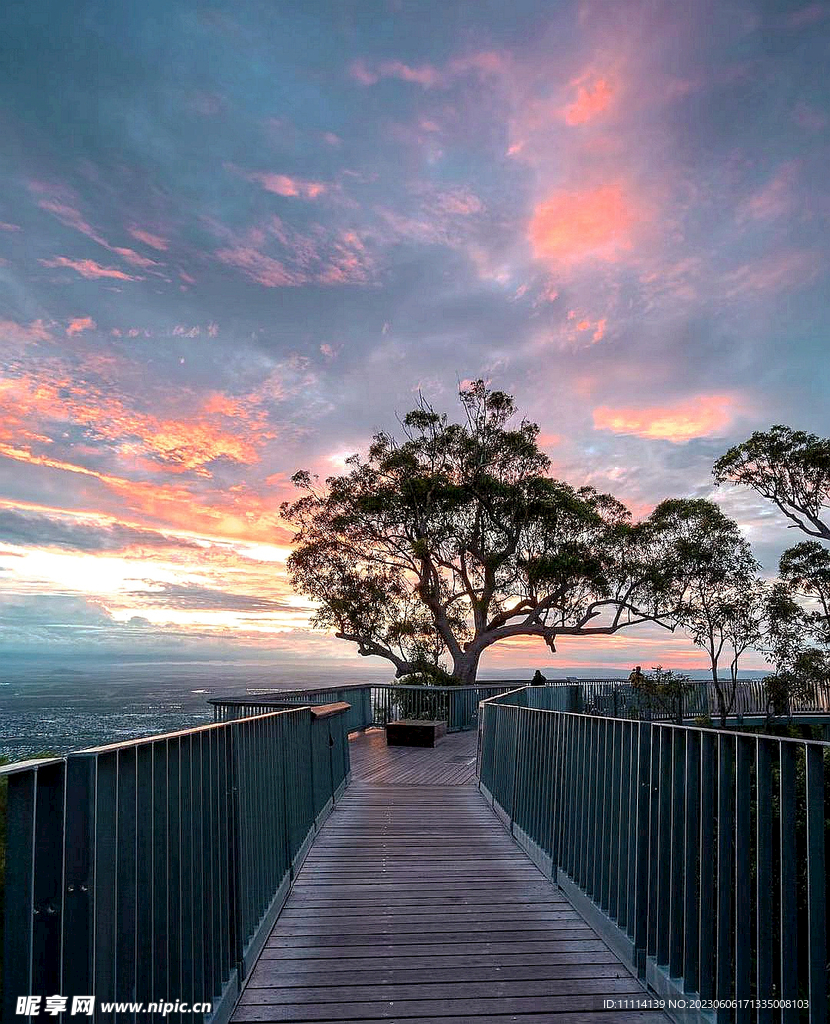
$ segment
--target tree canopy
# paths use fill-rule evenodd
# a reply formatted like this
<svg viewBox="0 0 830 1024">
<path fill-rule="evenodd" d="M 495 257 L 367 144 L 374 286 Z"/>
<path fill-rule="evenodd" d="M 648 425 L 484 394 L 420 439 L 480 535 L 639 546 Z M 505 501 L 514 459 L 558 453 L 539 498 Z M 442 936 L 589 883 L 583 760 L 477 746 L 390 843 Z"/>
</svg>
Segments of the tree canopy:
<svg viewBox="0 0 830 1024">
<path fill-rule="evenodd" d="M 757 574 L 760 566 L 735 522 L 730 519 L 714 504 L 707 503 L 696 516 L 694 544 L 700 563 L 700 570 L 691 581 L 686 598 L 683 625 L 689 633 L 694 644 L 706 650 L 710 663 L 712 678 L 718 701 L 718 711 L 722 726 L 733 709 L 737 687 L 739 658 L 749 648 L 761 640 L 765 589 Z M 729 681 L 722 680 L 719 674 L 719 662 L 725 650 L 731 655 Z"/>
<path fill-rule="evenodd" d="M 712 516 L 713 503 L 697 500 L 666 500 L 645 520 L 635 524 L 623 503 L 590 487 L 573 487 L 549 476 L 550 461 L 538 445 L 538 425 L 524 420 L 511 426 L 515 410 L 512 397 L 477 381 L 461 389 L 462 422 L 452 423 L 423 400 L 401 420 L 401 438 L 382 431 L 375 435 L 366 457 L 351 456 L 347 472 L 320 483 L 303 470 L 293 477 L 303 496 L 282 506 L 283 517 L 296 528 L 295 547 L 287 566 L 294 587 L 317 603 L 313 623 L 355 643 L 360 654 L 387 658 L 400 676 L 449 660 L 454 681 L 473 682 L 482 653 L 495 643 L 515 637 L 538 637 L 554 652 L 557 636 L 609 635 L 638 623 L 655 622 L 672 629 L 680 622 L 689 586 L 711 563 L 700 543 L 700 521 Z"/>
<path fill-rule="evenodd" d="M 769 591 L 765 604 L 765 645 L 775 670 L 766 682 L 772 708 L 777 714 L 789 709 L 792 697 L 808 692 L 815 683 L 826 682 L 830 671 L 830 550 L 816 540 L 803 541 L 785 550 L 779 562 L 779 579 Z M 765 432 L 754 432 L 750 438 L 729 450 L 714 464 L 715 481 L 745 484 L 773 502 L 790 521 L 790 526 L 821 540 L 830 540 L 830 439 L 776 424 Z"/>
<path fill-rule="evenodd" d="M 717 484 L 726 481 L 746 485 L 773 502 L 794 526 L 812 536 L 830 540 L 830 522 L 826 521 L 830 503 L 830 440 L 783 425 L 774 425 L 767 432 L 755 431 L 747 440 L 731 448 L 715 463 L 714 474 Z"/>
</svg>

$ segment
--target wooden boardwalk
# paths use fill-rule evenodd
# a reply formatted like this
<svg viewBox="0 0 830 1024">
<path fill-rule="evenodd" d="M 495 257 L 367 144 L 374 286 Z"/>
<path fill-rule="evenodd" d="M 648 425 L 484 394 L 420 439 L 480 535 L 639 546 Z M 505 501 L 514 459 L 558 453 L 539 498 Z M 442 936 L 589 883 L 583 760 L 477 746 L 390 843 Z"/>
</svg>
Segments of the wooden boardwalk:
<svg viewBox="0 0 830 1024">
<path fill-rule="evenodd" d="M 353 783 L 314 843 L 233 1016 L 235 1022 L 398 1022 L 406 1024 L 613 1024 L 663 1023 L 666 1019 L 656 1012 L 602 1010 L 602 998 L 644 995 L 639 983 L 510 839 L 472 783 L 475 761 L 475 734 L 453 735 L 433 751 L 381 747 L 371 734 L 352 744 Z"/>
</svg>

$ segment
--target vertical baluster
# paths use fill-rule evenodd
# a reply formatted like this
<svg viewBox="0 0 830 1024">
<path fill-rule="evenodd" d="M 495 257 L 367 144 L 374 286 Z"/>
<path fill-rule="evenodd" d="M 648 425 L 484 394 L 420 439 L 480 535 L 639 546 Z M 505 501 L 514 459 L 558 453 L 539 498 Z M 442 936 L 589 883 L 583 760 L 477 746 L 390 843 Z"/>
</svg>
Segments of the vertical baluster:
<svg viewBox="0 0 830 1024">
<path fill-rule="evenodd" d="M 752 772 L 755 742 L 751 737 L 743 735 L 736 738 L 735 809 L 735 904 L 736 908 L 734 969 L 735 975 L 735 995 L 738 1000 L 746 1000 L 752 997 L 752 960 L 754 921 L 747 911 L 750 907 L 751 835 Z M 737 1006 L 734 1019 L 739 1022 L 747 1022 L 752 1012 L 747 1006 Z"/>
<path fill-rule="evenodd" d="M 636 858 L 633 875 L 635 884 L 632 937 L 634 941 L 636 970 L 639 976 L 644 977 L 649 946 L 649 918 L 651 894 L 656 890 L 654 874 L 656 843 L 651 828 L 652 808 L 657 802 L 652 788 L 653 730 L 649 724 L 639 723 L 636 727 L 635 765 L 633 769 L 632 786 L 636 785 L 635 836 Z"/>
<path fill-rule="evenodd" d="M 153 787 L 150 793 L 153 838 L 151 861 L 153 884 L 150 903 L 153 926 L 153 999 L 169 1001 L 170 986 L 169 911 L 170 894 L 169 823 L 170 804 L 169 799 L 168 759 L 169 741 L 161 740 L 151 745 Z M 153 1020 L 161 1020 L 159 1014 Z"/>
<path fill-rule="evenodd" d="M 137 1000 L 148 1002 L 154 999 L 153 968 L 155 958 L 153 910 L 154 902 L 153 849 L 153 743 L 141 743 L 136 750 L 136 935 L 135 952 L 136 968 L 135 987 Z"/>
<path fill-rule="evenodd" d="M 690 729 L 686 734 L 685 788 L 684 799 L 686 811 L 683 842 L 685 854 L 684 875 L 683 934 L 683 977 L 687 991 L 699 992 L 699 920 L 698 863 L 700 818 L 699 809 L 700 777 L 700 732 Z"/>
<path fill-rule="evenodd" d="M 701 733 L 700 824 L 699 853 L 700 874 L 699 897 L 699 983 L 698 990 L 701 998 L 712 999 L 715 989 L 715 912 L 713 908 L 715 893 L 714 875 L 715 859 L 716 736 L 711 730 Z"/>
<path fill-rule="evenodd" d="M 828 1019 L 827 988 L 828 984 L 826 931 L 827 927 L 825 843 L 825 797 L 823 749 L 815 744 L 807 744 L 805 749 L 806 767 L 805 791 L 806 801 L 806 866 L 807 888 L 809 995 L 811 1020 L 823 1021 Z"/>
<path fill-rule="evenodd" d="M 734 936 L 733 921 L 734 863 L 733 842 L 734 820 L 734 737 L 720 733 L 718 737 L 718 792 L 717 883 L 717 961 L 715 998 L 728 999 L 733 996 L 733 942 Z"/>
<path fill-rule="evenodd" d="M 672 797 L 673 793 L 672 776 L 672 730 L 667 727 L 659 727 L 659 786 L 658 809 L 658 882 L 656 899 L 657 927 L 657 964 L 668 965 L 670 960 L 672 875 L 671 871 L 672 863 Z"/>
<path fill-rule="evenodd" d="M 33 994 L 39 990 L 34 986 L 32 955 L 34 911 L 33 894 L 33 882 L 35 863 L 34 849 L 36 790 L 36 769 L 30 768 L 9 775 L 7 795 L 7 855 L 5 881 L 5 906 L 18 908 L 16 929 L 5 928 L 3 1007 L 5 1020 L 14 1020 L 17 996 Z M 16 979 L 16 988 L 10 984 L 9 979 Z"/>
<path fill-rule="evenodd" d="M 772 893 L 772 790 L 770 748 L 772 741 L 763 737 L 757 737 L 756 744 L 756 907 L 757 953 L 756 958 L 756 995 L 761 1000 L 774 998 L 772 975 L 772 918 L 773 914 Z M 771 1024 L 773 1013 L 772 1008 L 759 1008 L 757 1016 L 758 1024 Z"/>
<path fill-rule="evenodd" d="M 779 745 L 780 770 L 779 785 L 779 797 L 780 815 L 779 824 L 780 876 L 779 908 L 780 916 L 780 992 L 782 1000 L 793 1001 L 798 999 L 798 973 L 799 961 L 797 908 L 798 902 L 796 831 L 796 743 L 782 741 Z M 799 1018 L 798 1009 L 790 1008 L 782 1011 L 782 1021 L 795 1024 Z"/>
<path fill-rule="evenodd" d="M 672 736 L 670 847 L 671 853 L 669 885 L 670 884 L 668 961 L 670 976 L 681 977 L 683 970 L 684 875 L 685 861 L 684 849 L 686 805 L 684 791 L 686 760 L 686 729 L 672 727 L 670 731 Z"/>
<path fill-rule="evenodd" d="M 60 993 L 70 995 L 93 994 L 94 876 L 95 806 L 95 755 L 78 754 L 68 756 L 66 766 L 66 790 L 64 824 L 64 867 L 65 876 L 63 922 L 63 973 Z M 12 858 L 16 856 L 10 846 L 7 864 L 7 890 Z M 7 906 L 17 905 L 11 896 L 7 896 Z"/>
</svg>

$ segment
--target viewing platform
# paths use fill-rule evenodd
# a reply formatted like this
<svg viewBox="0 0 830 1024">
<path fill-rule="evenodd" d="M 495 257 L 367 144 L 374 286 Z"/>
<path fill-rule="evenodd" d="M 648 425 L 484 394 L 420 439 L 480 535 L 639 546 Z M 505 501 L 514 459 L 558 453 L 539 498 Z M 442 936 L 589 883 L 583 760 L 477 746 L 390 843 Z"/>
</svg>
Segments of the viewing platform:
<svg viewBox="0 0 830 1024">
<path fill-rule="evenodd" d="M 435 749 L 386 747 L 383 730 L 372 730 L 351 740 L 352 783 L 312 846 L 234 1012 L 233 1022 L 302 1022 L 385 1021 L 412 1024 L 506 1024 L 510 1022 L 604 1024 L 668 1020 L 659 1012 L 603 1012 L 603 998 L 645 995 L 643 987 L 513 841 L 475 786 L 476 733 L 460 732 L 446 737 Z"/>
<path fill-rule="evenodd" d="M 8 784 L 3 1019 L 55 1019 L 30 1009 L 18 1014 L 19 997 L 95 996 L 94 1024 L 226 1024 L 234 1022 L 449 1024 L 744 1024 L 825 1024 L 828 1018 L 827 855 L 830 800 L 830 743 L 691 725 L 711 699 L 703 689 L 681 707 L 655 704 L 620 683 L 567 681 L 545 686 L 418 687 L 387 684 L 276 692 L 214 701 L 215 724 L 3 767 Z M 386 746 L 384 724 L 393 721 L 448 723 L 435 748 Z M 827 693 L 817 691 L 798 711 L 826 721 Z M 757 714 L 763 693 L 745 686 L 737 714 Z M 107 1008 L 108 1002 L 153 1004 L 143 1011 Z"/>
</svg>

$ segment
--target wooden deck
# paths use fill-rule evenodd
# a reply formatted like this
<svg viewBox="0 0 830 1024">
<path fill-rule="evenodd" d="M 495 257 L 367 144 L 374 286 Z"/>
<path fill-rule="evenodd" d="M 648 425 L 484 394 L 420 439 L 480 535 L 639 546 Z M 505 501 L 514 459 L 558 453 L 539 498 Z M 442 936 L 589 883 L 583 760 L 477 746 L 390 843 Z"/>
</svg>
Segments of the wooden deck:
<svg viewBox="0 0 830 1024">
<path fill-rule="evenodd" d="M 477 734 L 473 732 L 452 733 L 443 737 L 435 748 L 386 747 L 383 729 L 372 729 L 354 738 L 350 744 L 350 749 L 353 780 L 378 785 L 472 785 L 475 781 L 477 746 Z"/>
<path fill-rule="evenodd" d="M 362 736 L 352 744 L 353 782 L 314 843 L 233 1016 L 235 1022 L 399 1022 L 403 1024 L 635 1024 L 646 1021 L 661 1024 L 667 1019 L 657 1012 L 602 1010 L 602 998 L 644 995 L 639 983 L 511 840 L 473 785 L 476 734 L 451 735 L 435 749 L 384 748 L 381 734 Z"/>
</svg>

